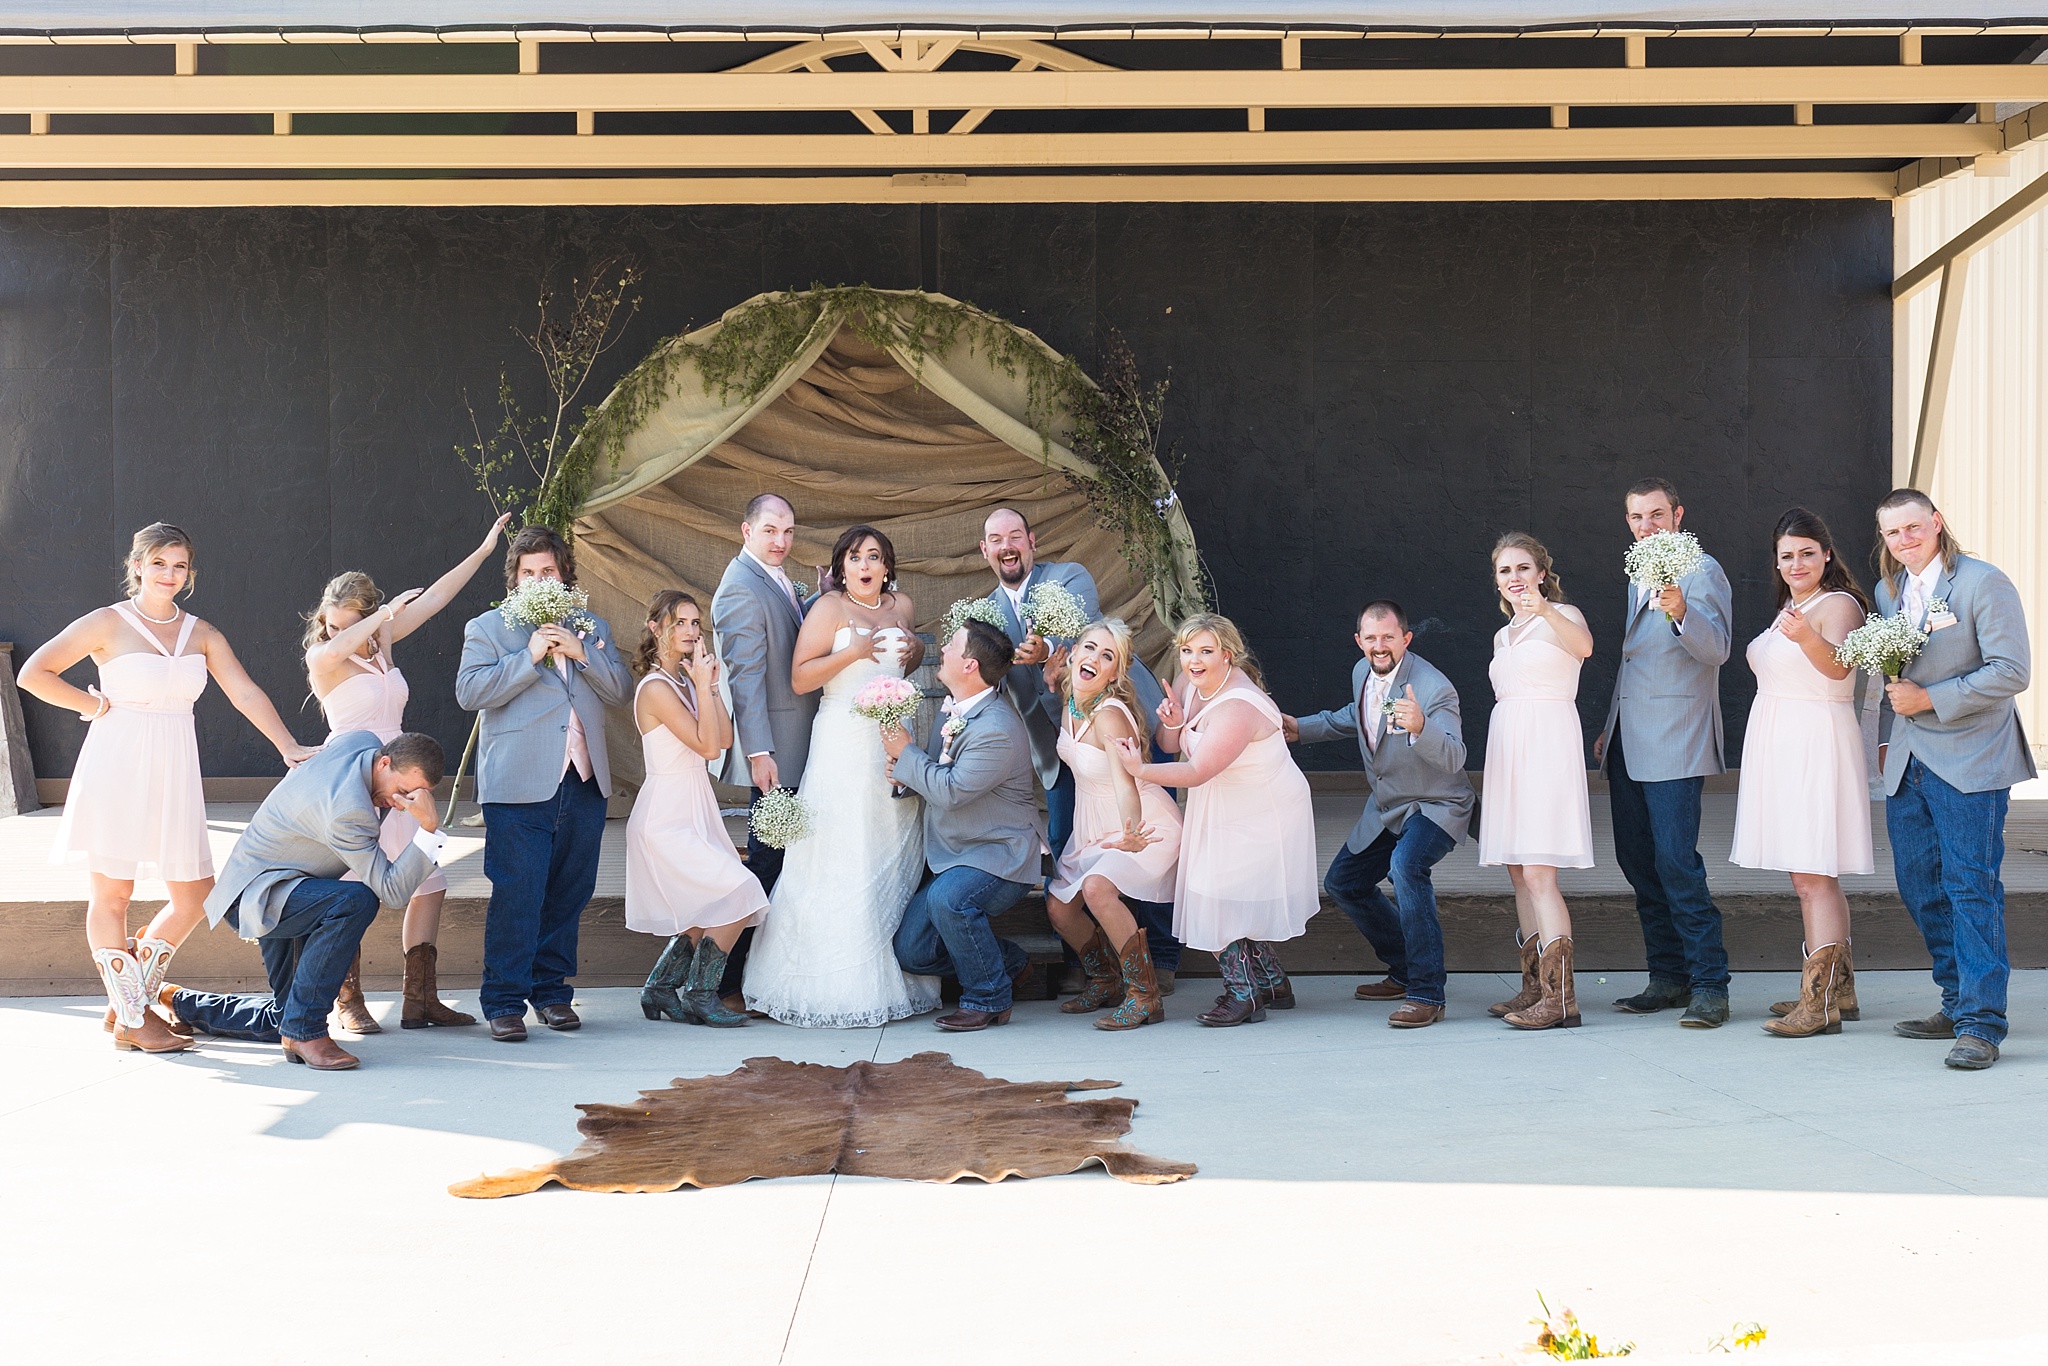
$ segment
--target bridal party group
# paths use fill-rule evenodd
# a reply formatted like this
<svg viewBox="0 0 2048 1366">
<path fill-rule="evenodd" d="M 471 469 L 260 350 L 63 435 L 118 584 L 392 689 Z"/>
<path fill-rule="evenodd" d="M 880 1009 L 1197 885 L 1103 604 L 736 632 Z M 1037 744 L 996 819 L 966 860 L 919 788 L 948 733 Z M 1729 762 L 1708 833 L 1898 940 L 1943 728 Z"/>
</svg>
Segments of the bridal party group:
<svg viewBox="0 0 2048 1366">
<path fill-rule="evenodd" d="M 979 548 L 992 576 L 985 595 L 921 608 L 898 587 L 895 547 L 876 526 L 847 528 L 814 587 L 787 573 L 799 518 L 788 498 L 763 493 L 743 511 L 736 554 L 708 604 L 677 588 L 654 595 L 631 647 L 586 607 L 571 546 L 544 526 L 518 530 L 504 548 L 505 601 L 467 623 L 455 697 L 479 718 L 477 781 L 490 886 L 479 1007 L 493 1040 L 580 1028 L 571 985 L 612 789 L 606 710 L 629 710 L 645 770 L 626 828 L 626 924 L 666 939 L 640 998 L 649 1021 L 852 1028 L 928 1014 L 949 1033 L 1004 1025 L 1032 963 L 996 921 L 1034 890 L 1070 951 L 1065 1011 L 1117 1032 L 1164 1020 L 1184 948 L 1214 955 L 1223 990 L 1194 1015 L 1204 1027 L 1242 1027 L 1296 1004 L 1276 946 L 1301 935 L 1327 893 L 1388 969 L 1354 994 L 1391 1004 L 1390 1027 L 1423 1029 L 1445 1019 L 1447 971 L 1431 870 L 1465 838 L 1513 887 L 1521 989 L 1489 1012 L 1519 1031 L 1578 1027 L 1572 923 L 1557 871 L 1595 864 L 1579 674 L 1598 643 L 1541 540 L 1520 531 L 1499 537 L 1488 566 L 1499 612 L 1480 791 L 1471 780 L 1458 689 L 1419 653 L 1402 604 L 1375 597 L 1355 617 L 1357 659 L 1339 707 L 1283 711 L 1237 625 L 1211 612 L 1178 622 L 1163 686 L 1080 564 L 1043 561 L 1023 513 L 992 509 Z M 320 747 L 300 745 L 219 632 L 182 605 L 198 574 L 193 539 L 164 522 L 135 533 L 121 601 L 78 618 L 25 662 L 22 690 L 88 722 L 52 855 L 90 874 L 86 937 L 110 1002 L 105 1021 L 117 1047 L 168 1053 L 209 1035 L 279 1043 L 288 1059 L 326 1070 L 358 1065 L 329 1031 L 378 1032 L 360 988 L 360 939 L 382 906 L 403 907 L 403 1027 L 476 1025 L 440 999 L 435 964 L 447 848 L 433 794 L 447 762 L 438 742 L 403 728 L 409 689 L 395 652 L 498 552 L 505 518 L 435 584 L 385 597 L 365 572 L 337 575 L 305 619 L 304 672 L 330 728 Z M 2032 658 L 2018 592 L 2004 573 L 1965 552 L 1926 494 L 1899 489 L 1877 506 L 1878 581 L 1867 593 L 1818 515 L 1790 508 L 1771 532 L 1774 611 L 1745 649 L 1757 686 L 1743 748 L 1731 862 L 1786 873 L 1800 908 L 1801 986 L 1762 1026 L 1782 1038 L 1832 1034 L 1859 1017 L 1844 876 L 1874 870 L 1870 787 L 1858 706 L 1866 684 L 1878 688 L 1880 785 L 1899 892 L 1931 953 L 1940 1006 L 1894 1033 L 1949 1042 L 1948 1067 L 1989 1068 L 2007 1031 L 2002 854 L 2009 788 L 2035 774 L 2015 705 Z M 1725 770 L 1719 682 L 1737 639 L 1727 572 L 1688 532 L 1677 489 L 1646 478 L 1618 499 L 1632 539 L 1616 685 L 1590 752 L 1611 796 L 1614 858 L 1636 893 L 1648 982 L 1613 1008 L 1710 1030 L 1729 1022 L 1729 958 L 1699 845 L 1704 780 Z M 289 767 L 216 873 L 209 846 L 192 707 L 211 677 Z M 1290 744 L 1355 741 L 1371 795 L 1328 867 L 1319 869 L 1310 788 Z M 225 924 L 260 947 L 271 992 L 229 995 L 180 988 L 170 965 L 199 923 Z M 923 743 L 910 723 L 923 620 L 934 621 L 944 702 Z M 723 825 L 713 774 L 754 798 L 744 858 Z M 128 902 L 139 877 L 164 880 L 170 900 L 131 938 Z M 99 681 L 81 689 L 61 675 L 90 656 Z"/>
</svg>

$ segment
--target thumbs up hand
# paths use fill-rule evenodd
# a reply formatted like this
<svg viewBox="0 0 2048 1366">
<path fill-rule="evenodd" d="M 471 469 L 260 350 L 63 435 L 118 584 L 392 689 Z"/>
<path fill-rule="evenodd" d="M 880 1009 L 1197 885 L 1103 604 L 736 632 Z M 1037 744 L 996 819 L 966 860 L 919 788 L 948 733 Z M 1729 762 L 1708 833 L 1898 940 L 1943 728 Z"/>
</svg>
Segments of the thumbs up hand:
<svg viewBox="0 0 2048 1366">
<path fill-rule="evenodd" d="M 1411 684 L 1405 687 L 1405 696 L 1394 703 L 1392 719 L 1395 726 L 1412 737 L 1419 734 L 1425 725 L 1424 715 Z"/>
</svg>

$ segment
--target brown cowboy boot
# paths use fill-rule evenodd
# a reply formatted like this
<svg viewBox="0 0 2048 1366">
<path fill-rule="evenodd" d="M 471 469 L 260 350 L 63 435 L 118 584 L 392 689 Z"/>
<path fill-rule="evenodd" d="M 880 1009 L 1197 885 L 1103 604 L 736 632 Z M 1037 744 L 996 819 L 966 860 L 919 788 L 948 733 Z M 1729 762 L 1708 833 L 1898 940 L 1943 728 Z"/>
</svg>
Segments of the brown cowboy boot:
<svg viewBox="0 0 2048 1366">
<path fill-rule="evenodd" d="M 1537 970 L 1541 996 L 1537 1003 L 1524 1010 L 1511 1013 L 1503 1017 L 1504 1022 L 1517 1029 L 1530 1030 L 1579 1027 L 1581 1020 L 1576 1003 L 1573 963 L 1573 941 L 1568 937 L 1558 937 L 1539 949 Z"/>
<path fill-rule="evenodd" d="M 369 1012 L 360 984 L 361 953 L 359 949 L 338 991 L 334 1009 L 343 1027 L 359 1035 L 381 1033 L 381 1027 Z"/>
<path fill-rule="evenodd" d="M 1815 950 L 1805 960 L 1802 971 L 1800 997 L 1782 1018 L 1770 1020 L 1762 1026 L 1764 1030 L 1780 1037 L 1809 1037 L 1816 1034 L 1839 1034 L 1841 1027 L 1841 1015 L 1835 996 L 1839 974 L 1840 945 L 1826 944 Z"/>
<path fill-rule="evenodd" d="M 1114 1010 L 1093 1022 L 1096 1028 L 1108 1031 L 1133 1029 L 1165 1018 L 1165 1012 L 1145 931 L 1141 927 L 1123 948 L 1119 960 L 1125 998 Z"/>
<path fill-rule="evenodd" d="M 1080 949 L 1081 965 L 1087 979 L 1079 994 L 1059 1005 L 1061 1013 L 1075 1014 L 1096 1012 L 1118 1004 L 1125 999 L 1125 975 L 1120 973 L 1116 951 L 1099 926 L 1087 944 Z"/>
<path fill-rule="evenodd" d="M 1841 1020 L 1852 1022 L 1860 1020 L 1860 1007 L 1857 997 L 1852 957 L 1854 948 L 1850 942 L 1835 946 L 1840 950 L 1836 968 L 1836 981 L 1833 1000 Z M 1796 1000 L 1773 1003 L 1769 1008 L 1772 1015 L 1782 1018 L 1790 1014 L 1800 1003 Z M 1802 955 L 1806 951 L 1802 944 Z"/>
<path fill-rule="evenodd" d="M 432 1026 L 470 1026 L 476 1023 L 475 1017 L 449 1007 L 438 998 L 437 975 L 437 946 L 431 943 L 423 943 L 406 950 L 401 1025 L 405 1030 Z"/>
<path fill-rule="evenodd" d="M 1521 989 L 1515 996 L 1506 1001 L 1494 1004 L 1488 1008 L 1489 1015 L 1499 1019 L 1511 1013 L 1529 1009 L 1541 1000 L 1543 994 L 1538 979 L 1537 968 L 1539 953 L 1538 935 L 1532 934 L 1524 938 L 1518 930 L 1516 934 L 1522 977 Z"/>
</svg>

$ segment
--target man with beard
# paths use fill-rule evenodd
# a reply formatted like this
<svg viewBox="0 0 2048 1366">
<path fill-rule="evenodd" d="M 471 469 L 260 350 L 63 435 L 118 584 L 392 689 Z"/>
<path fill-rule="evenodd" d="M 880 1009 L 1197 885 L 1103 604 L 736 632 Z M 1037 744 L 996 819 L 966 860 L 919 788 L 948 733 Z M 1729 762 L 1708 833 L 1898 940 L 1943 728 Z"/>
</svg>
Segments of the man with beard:
<svg viewBox="0 0 2048 1366">
<path fill-rule="evenodd" d="M 1045 683 L 1042 665 L 1073 642 L 1046 640 L 1025 626 L 1024 602 L 1030 590 L 1045 582 L 1060 585 L 1078 599 L 1090 620 L 1101 617 L 1098 589 L 1089 571 L 1082 564 L 1037 561 L 1035 537 L 1024 515 L 1004 506 L 987 515 L 980 551 L 999 579 L 989 596 L 1005 614 L 1007 631 L 1017 650 L 1003 687 L 1022 718 L 1029 736 L 1034 769 L 1046 793 L 1049 846 L 1057 855 L 1072 834 L 1075 797 L 1074 779 L 1056 754 L 1060 722 L 1058 697 Z M 1182 945 L 1172 936 L 1172 907 L 1155 903 L 1131 902 L 1134 916 L 1146 932 L 1162 994 L 1171 994 Z M 1131 661 L 1130 677 L 1139 701 L 1148 711 L 1156 709 L 1166 694 L 1142 661 Z"/>
<path fill-rule="evenodd" d="M 1352 700 L 1345 708 L 1300 718 L 1283 715 L 1283 732 L 1290 743 L 1314 743 L 1341 738 L 1355 738 L 1372 788 L 1364 811 L 1327 872 L 1324 887 L 1389 969 L 1384 981 L 1359 986 L 1354 995 L 1360 1000 L 1403 1000 L 1388 1022 L 1395 1028 L 1422 1028 L 1443 1019 L 1447 991 L 1443 941 L 1431 870 L 1467 833 L 1476 798 L 1464 770 L 1466 756 L 1458 695 L 1446 676 L 1409 649 L 1413 637 L 1403 608 L 1391 600 L 1375 600 L 1362 609 L 1354 639 L 1363 657 L 1353 669 Z M 1390 904 L 1378 885 L 1391 874 L 1397 902 Z"/>
</svg>

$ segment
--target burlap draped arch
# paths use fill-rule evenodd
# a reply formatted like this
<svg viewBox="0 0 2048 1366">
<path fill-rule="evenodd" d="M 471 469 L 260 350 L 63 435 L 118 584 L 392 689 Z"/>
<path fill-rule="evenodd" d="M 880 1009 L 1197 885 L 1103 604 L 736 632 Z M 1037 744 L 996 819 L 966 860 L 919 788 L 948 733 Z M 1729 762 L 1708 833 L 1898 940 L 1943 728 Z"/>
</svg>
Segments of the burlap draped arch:
<svg viewBox="0 0 2048 1366">
<path fill-rule="evenodd" d="M 900 587 L 914 598 L 920 629 L 930 630 L 955 598 L 987 592 L 992 579 L 976 548 L 987 511 L 1001 504 L 1015 507 L 1032 521 L 1041 559 L 1082 562 L 1098 581 L 1104 611 L 1131 623 L 1142 655 L 1158 664 L 1170 648 L 1170 623 L 1162 621 L 1151 590 L 1125 564 L 1115 535 L 1099 527 L 1087 498 L 1065 475 L 1093 473 L 1067 449 L 1064 414 L 1034 414 L 1028 382 L 965 338 L 920 356 L 899 347 L 880 348 L 847 330 L 845 317 L 827 308 L 788 363 L 752 401 L 708 387 L 686 348 L 710 343 L 736 314 L 772 296 L 762 296 L 728 312 L 720 322 L 666 344 L 641 364 L 675 366 L 664 396 L 624 439 L 608 478 L 585 502 L 575 526 L 579 573 L 596 609 L 610 622 L 623 649 L 638 641 L 644 606 L 660 588 L 683 587 L 708 611 L 718 579 L 739 547 L 738 524 L 746 502 L 762 491 L 782 493 L 798 511 L 799 535 L 788 568 L 797 579 L 813 581 L 839 533 L 863 521 L 884 530 L 896 547 Z M 614 769 L 628 786 L 638 785 L 639 743 L 624 709 L 614 712 L 609 737 Z M 1167 513 L 1183 549 L 1174 567 L 1180 588 L 1191 595 L 1195 582 L 1194 537 L 1177 502 Z M 1028 345 L 1057 358 L 1035 334 L 1011 328 Z M 939 295 L 925 297 L 945 307 L 964 307 Z M 909 304 L 912 293 L 880 295 Z M 680 364 L 668 348 L 686 347 Z"/>
</svg>

